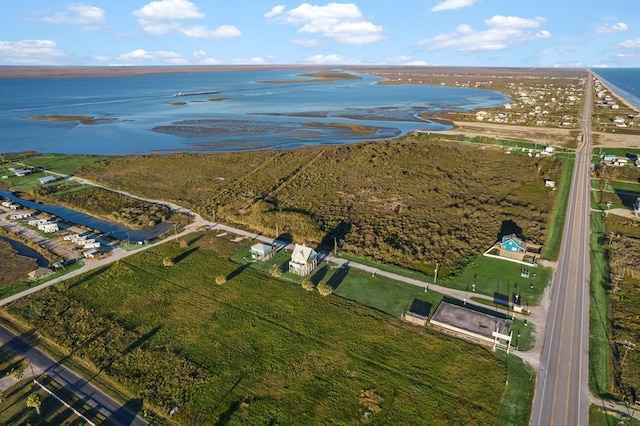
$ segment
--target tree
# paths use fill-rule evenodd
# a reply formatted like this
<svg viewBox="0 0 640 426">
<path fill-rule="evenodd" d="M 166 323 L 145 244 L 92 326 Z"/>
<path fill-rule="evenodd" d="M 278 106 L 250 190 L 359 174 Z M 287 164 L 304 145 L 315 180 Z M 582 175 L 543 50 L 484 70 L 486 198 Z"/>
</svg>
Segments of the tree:
<svg viewBox="0 0 640 426">
<path fill-rule="evenodd" d="M 226 283 L 226 277 L 224 276 L 217 276 L 215 280 L 217 285 L 222 285 Z"/>
<path fill-rule="evenodd" d="M 323 281 L 319 283 L 317 287 L 318 291 L 322 296 L 326 296 L 331 294 L 333 290 L 333 288 L 325 282 Z"/>
<path fill-rule="evenodd" d="M 41 398 L 39 394 L 34 392 L 27 397 L 26 403 L 27 407 L 34 408 L 35 408 L 39 416 L 40 414 L 40 407 L 42 402 Z"/>
<path fill-rule="evenodd" d="M 304 278 L 301 283 L 303 289 L 304 289 L 308 291 L 313 291 L 314 287 L 313 284 L 309 278 Z"/>
<path fill-rule="evenodd" d="M 15 381 L 21 381 L 24 375 L 24 370 L 22 369 L 17 369 L 12 372 L 12 376 Z"/>
<path fill-rule="evenodd" d="M 163 265 L 166 267 L 174 266 L 175 264 L 173 259 L 169 257 L 167 257 L 163 259 Z"/>
</svg>

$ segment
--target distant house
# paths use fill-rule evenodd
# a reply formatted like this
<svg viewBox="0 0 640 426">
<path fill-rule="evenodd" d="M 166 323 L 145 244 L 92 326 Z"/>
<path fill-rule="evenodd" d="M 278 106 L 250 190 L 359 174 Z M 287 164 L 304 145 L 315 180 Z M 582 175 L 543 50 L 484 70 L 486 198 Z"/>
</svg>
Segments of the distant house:
<svg viewBox="0 0 640 426">
<path fill-rule="evenodd" d="M 99 251 L 96 249 L 91 249 L 83 252 L 83 256 L 88 259 L 92 259 L 96 258 L 99 254 Z"/>
<path fill-rule="evenodd" d="M 426 325 L 431 308 L 431 304 L 422 300 L 414 299 L 409 309 L 406 313 L 404 317 L 405 320 L 414 324 L 423 326 Z"/>
<path fill-rule="evenodd" d="M 59 231 L 59 227 L 57 223 L 55 222 L 46 222 L 38 225 L 37 224 L 38 229 L 46 233 L 53 233 Z"/>
<path fill-rule="evenodd" d="M 44 184 L 52 182 L 56 180 L 57 179 L 53 176 L 47 176 L 39 178 L 39 180 L 40 184 Z"/>
<path fill-rule="evenodd" d="M 28 273 L 28 275 L 29 279 L 34 280 L 38 280 L 46 276 L 51 274 L 53 271 L 48 268 L 41 267 L 33 271 Z"/>
<path fill-rule="evenodd" d="M 32 173 L 33 172 L 29 169 L 25 169 L 19 168 L 21 169 L 10 169 L 15 175 L 19 177 L 23 177 L 27 175 Z"/>
<path fill-rule="evenodd" d="M 263 261 L 267 260 L 271 258 L 275 255 L 275 251 L 273 245 L 266 243 L 257 243 L 251 247 L 251 253 L 252 259 L 256 260 Z"/>
<path fill-rule="evenodd" d="M 315 269 L 317 265 L 317 253 L 312 249 L 304 245 L 300 245 L 296 244 L 289 262 L 289 271 L 298 275 L 303 276 L 307 275 Z"/>
<path fill-rule="evenodd" d="M 30 212 L 26 212 L 22 213 L 14 214 L 10 215 L 10 219 L 15 220 L 24 219 L 32 216 L 32 213 Z"/>
</svg>

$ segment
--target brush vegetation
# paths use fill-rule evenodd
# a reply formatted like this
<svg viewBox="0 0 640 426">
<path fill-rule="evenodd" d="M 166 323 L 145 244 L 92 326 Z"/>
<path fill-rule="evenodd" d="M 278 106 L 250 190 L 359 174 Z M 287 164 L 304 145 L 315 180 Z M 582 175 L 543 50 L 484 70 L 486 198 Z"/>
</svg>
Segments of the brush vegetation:
<svg viewBox="0 0 640 426">
<path fill-rule="evenodd" d="M 176 244 L 164 244 L 9 304 L 5 312 L 21 318 L 40 334 L 55 341 L 125 386 L 133 396 L 143 398 L 145 406 L 166 414 L 174 405 L 180 408 L 172 420 L 179 424 L 341 424 L 391 421 L 396 424 L 496 424 L 508 411 L 508 423 L 528 418 L 530 407 L 526 398 L 510 399 L 511 386 L 505 390 L 505 364 L 488 349 L 430 332 L 345 299 L 306 291 L 300 285 L 279 281 L 225 259 L 197 244 L 185 249 Z M 529 372 L 509 363 L 509 375 L 527 377 L 523 395 L 528 395 Z M 164 258 L 174 259 L 175 266 L 168 268 L 161 266 Z M 226 285 L 215 285 L 217 276 L 227 277 Z M 367 410 L 371 418 L 362 417 Z"/>
<path fill-rule="evenodd" d="M 499 148 L 452 143 L 412 135 L 397 140 L 304 149 L 293 151 L 268 151 L 206 155 L 185 154 L 120 157 L 79 168 L 79 175 L 147 197 L 167 199 L 186 206 L 210 218 L 240 225 L 272 237 L 276 231 L 291 233 L 295 242 L 333 244 L 335 238 L 343 250 L 365 257 L 431 273 L 439 261 L 441 277 L 461 269 L 471 259 L 494 243 L 501 232 L 518 232 L 529 242 L 544 243 L 554 199 L 544 187 L 543 178 L 561 181 L 564 160 L 557 158 L 536 158 L 506 154 Z"/>
</svg>

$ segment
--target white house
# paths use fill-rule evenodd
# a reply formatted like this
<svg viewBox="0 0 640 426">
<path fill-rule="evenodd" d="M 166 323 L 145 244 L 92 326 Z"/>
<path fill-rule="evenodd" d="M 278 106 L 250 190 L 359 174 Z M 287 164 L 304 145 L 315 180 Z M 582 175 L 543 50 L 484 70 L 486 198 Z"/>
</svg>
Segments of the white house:
<svg viewBox="0 0 640 426">
<path fill-rule="evenodd" d="M 38 229 L 46 233 L 51 233 L 59 231 L 59 227 L 57 223 L 55 222 L 47 222 L 37 225 Z"/>
<path fill-rule="evenodd" d="M 307 275 L 315 269 L 317 265 L 317 253 L 311 248 L 304 245 L 300 245 L 296 244 L 289 262 L 289 271 L 298 275 L 303 276 Z"/>
</svg>

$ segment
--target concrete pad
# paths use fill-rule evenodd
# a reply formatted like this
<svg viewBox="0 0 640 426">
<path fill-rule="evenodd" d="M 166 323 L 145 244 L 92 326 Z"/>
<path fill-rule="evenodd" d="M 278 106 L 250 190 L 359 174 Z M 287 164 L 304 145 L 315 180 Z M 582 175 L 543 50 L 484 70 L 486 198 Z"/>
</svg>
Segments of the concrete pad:
<svg viewBox="0 0 640 426">
<path fill-rule="evenodd" d="M 442 301 L 431 319 L 431 323 L 487 341 L 493 342 L 492 332 L 497 331 L 502 334 L 509 334 L 509 330 L 511 326 L 511 320 L 498 317 L 490 314 L 477 311 L 464 306 L 460 306 Z"/>
</svg>

